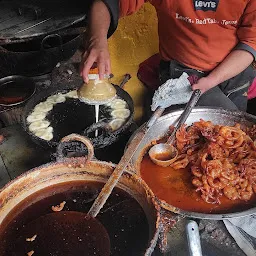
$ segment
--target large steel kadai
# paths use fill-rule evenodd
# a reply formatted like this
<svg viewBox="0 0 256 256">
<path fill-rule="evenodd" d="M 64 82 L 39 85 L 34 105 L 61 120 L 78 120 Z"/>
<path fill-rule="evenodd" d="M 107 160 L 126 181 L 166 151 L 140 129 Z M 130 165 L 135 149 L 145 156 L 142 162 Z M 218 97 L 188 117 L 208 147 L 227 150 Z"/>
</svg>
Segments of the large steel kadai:
<svg viewBox="0 0 256 256">
<path fill-rule="evenodd" d="M 242 127 L 251 126 L 256 123 L 256 117 L 252 115 L 243 112 L 237 111 L 232 111 L 216 108 L 199 107 L 194 109 L 187 119 L 186 124 L 190 125 L 194 122 L 203 119 L 207 121 L 211 121 L 215 124 L 223 125 L 227 125 L 231 126 L 237 123 L 241 124 Z M 150 129 L 137 150 L 132 159 L 132 163 L 134 166 L 138 175 L 140 175 L 140 167 L 143 156 L 146 154 L 151 146 L 151 142 L 161 138 L 166 134 L 170 126 L 175 125 L 183 110 L 177 110 L 179 111 L 174 111 L 167 114 L 158 119 L 158 120 Z M 225 214 L 202 213 L 196 212 L 185 211 L 167 203 L 163 200 L 161 200 L 161 205 L 163 208 L 175 213 L 188 217 L 200 219 L 211 219 L 220 220 L 230 218 L 239 217 L 243 217 L 252 214 L 256 213 L 256 205 L 252 205 L 250 209 L 242 211 L 237 211 Z M 144 126 L 143 124 L 132 137 L 129 143 L 133 143 L 137 139 L 137 135 Z"/>
</svg>

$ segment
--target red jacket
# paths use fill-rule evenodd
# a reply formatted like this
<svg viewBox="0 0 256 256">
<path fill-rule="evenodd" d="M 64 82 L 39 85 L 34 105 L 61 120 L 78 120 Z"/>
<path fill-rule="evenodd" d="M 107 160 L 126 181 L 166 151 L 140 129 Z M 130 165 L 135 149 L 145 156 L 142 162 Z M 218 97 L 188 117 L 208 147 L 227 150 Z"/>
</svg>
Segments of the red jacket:
<svg viewBox="0 0 256 256">
<path fill-rule="evenodd" d="M 162 59 L 167 60 L 174 59 L 194 69 L 205 71 L 209 71 L 213 69 L 236 47 L 250 52 L 256 57 L 256 0 L 148 0 L 155 8 L 157 13 L 159 25 L 158 24 L 159 39 L 160 43 L 159 48 L 160 54 Z M 136 11 L 144 4 L 145 0 L 120 0 L 120 10 L 121 16 L 133 14 Z"/>
</svg>

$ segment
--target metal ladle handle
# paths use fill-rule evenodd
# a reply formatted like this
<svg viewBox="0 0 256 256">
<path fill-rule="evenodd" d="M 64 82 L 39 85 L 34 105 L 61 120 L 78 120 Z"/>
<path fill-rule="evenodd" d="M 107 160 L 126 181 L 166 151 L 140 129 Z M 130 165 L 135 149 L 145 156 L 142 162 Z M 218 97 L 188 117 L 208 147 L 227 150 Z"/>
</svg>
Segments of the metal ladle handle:
<svg viewBox="0 0 256 256">
<path fill-rule="evenodd" d="M 129 74 L 125 74 L 123 79 L 119 86 L 121 88 L 123 88 L 126 83 L 131 79 L 131 75 Z"/>
<path fill-rule="evenodd" d="M 112 191 L 118 182 L 124 171 L 126 167 L 134 155 L 140 145 L 141 142 L 144 138 L 149 128 L 156 122 L 163 112 L 164 108 L 157 107 L 159 108 L 155 111 L 145 127 L 137 134 L 139 140 L 135 140 L 135 142 L 129 145 L 126 150 L 120 161 L 114 170 L 106 183 L 99 194 L 87 214 L 93 217 L 96 217 L 99 212 L 104 205 L 106 201 L 110 195 Z"/>
<path fill-rule="evenodd" d="M 175 127 L 171 135 L 167 141 L 167 144 L 173 144 L 175 137 L 176 133 L 180 127 L 184 124 L 191 112 L 193 108 L 194 108 L 198 101 L 201 95 L 201 91 L 199 89 L 195 89 L 192 94 L 190 99 L 186 105 L 185 109 L 184 110 L 179 119 L 178 123 Z"/>
<path fill-rule="evenodd" d="M 199 230 L 198 226 L 196 222 L 192 220 L 189 220 L 186 225 L 186 230 L 187 240 L 189 252 L 189 256 L 202 256 L 202 252 L 200 239 Z"/>
</svg>

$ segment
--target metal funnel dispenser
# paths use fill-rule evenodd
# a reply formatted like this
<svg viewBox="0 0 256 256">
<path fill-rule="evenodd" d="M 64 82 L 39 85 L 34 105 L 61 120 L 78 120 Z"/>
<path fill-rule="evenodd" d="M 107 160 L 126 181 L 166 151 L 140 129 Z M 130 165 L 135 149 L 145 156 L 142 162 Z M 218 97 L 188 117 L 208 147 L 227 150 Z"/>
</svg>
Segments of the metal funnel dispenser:
<svg viewBox="0 0 256 256">
<path fill-rule="evenodd" d="M 89 81 L 88 83 L 84 83 L 78 90 L 78 96 L 80 100 L 88 104 L 93 105 L 100 105 L 105 104 L 113 100 L 116 96 L 116 90 L 114 86 L 109 82 L 109 76 L 107 75 L 104 76 L 104 79 L 101 80 L 99 79 L 98 68 L 95 68 L 90 70 L 88 77 L 89 77 Z"/>
</svg>

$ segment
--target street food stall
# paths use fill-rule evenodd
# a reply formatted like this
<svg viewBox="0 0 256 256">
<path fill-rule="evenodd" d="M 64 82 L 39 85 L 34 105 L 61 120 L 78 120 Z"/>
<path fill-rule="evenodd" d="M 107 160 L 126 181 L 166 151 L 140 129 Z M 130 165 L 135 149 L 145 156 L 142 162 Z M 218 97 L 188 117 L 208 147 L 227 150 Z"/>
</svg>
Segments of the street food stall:
<svg viewBox="0 0 256 256">
<path fill-rule="evenodd" d="M 183 111 L 168 111 L 158 116 L 147 131 L 147 122 L 138 127 L 134 120 L 135 105 L 132 98 L 125 89 L 129 87 L 130 74 L 123 74 L 122 84 L 111 84 L 115 91 L 114 99 L 99 106 L 98 113 L 95 107 L 80 100 L 79 89 L 83 82 L 78 72 L 81 53 L 79 49 L 86 26 L 86 16 L 81 9 L 63 5 L 59 8 L 53 4 L 50 12 L 48 6 L 21 5 L 11 2 L 0 2 L 0 46 L 0 77 L 0 107 L 1 133 L 0 156 L 0 256 L 19 255 L 102 255 L 131 256 L 148 255 L 189 255 L 194 245 L 202 249 L 203 255 L 245 255 L 223 224 L 224 219 L 248 216 L 256 213 L 255 160 L 255 128 L 256 118 L 250 114 L 211 108 L 194 108 L 183 125 L 176 131 L 174 144 L 179 151 L 173 162 L 166 167 L 156 165 L 150 158 L 148 152 L 152 146 L 167 141 Z M 113 189 L 106 192 L 109 194 L 96 217 L 89 214 L 105 185 L 120 164 L 120 160 L 125 163 Z M 192 220 L 196 225 L 192 227 L 200 236 L 200 244 L 194 244 L 188 225 Z M 213 179 L 209 189 L 203 179 Z M 165 155 L 158 160 L 165 161 Z M 231 172 L 235 167 L 236 173 Z"/>
</svg>

